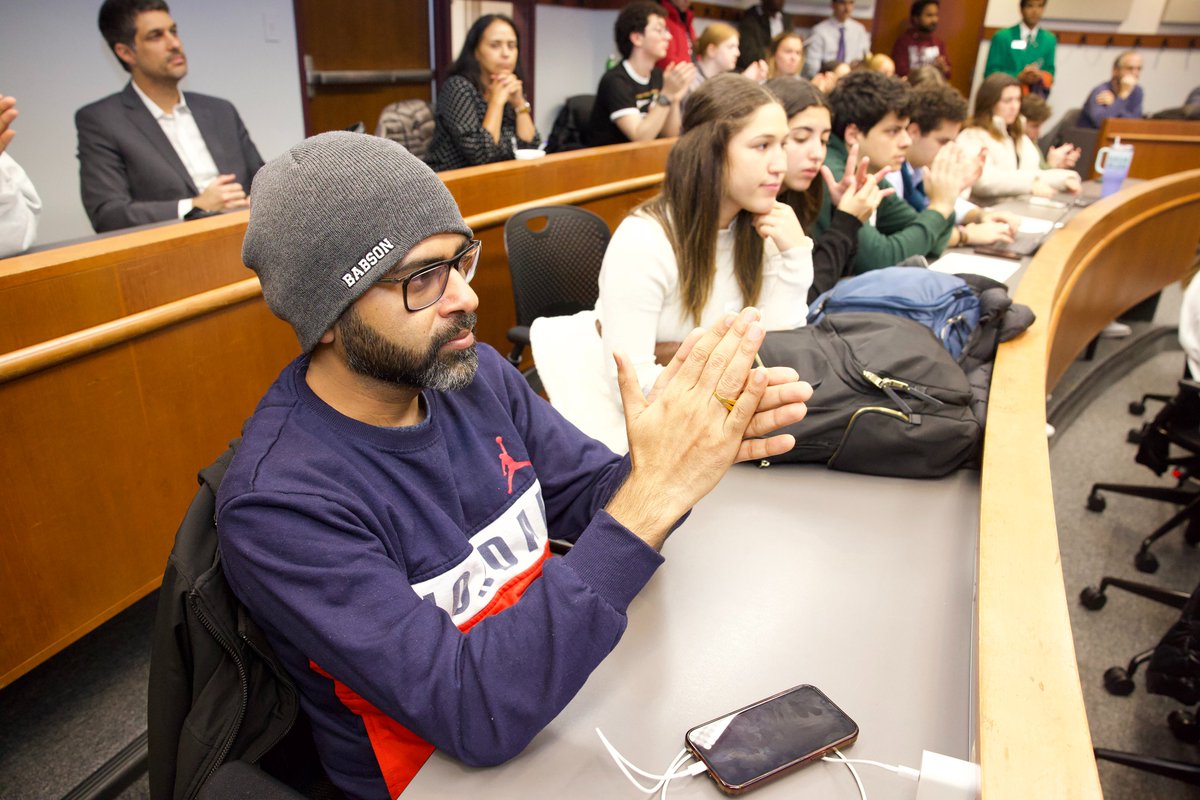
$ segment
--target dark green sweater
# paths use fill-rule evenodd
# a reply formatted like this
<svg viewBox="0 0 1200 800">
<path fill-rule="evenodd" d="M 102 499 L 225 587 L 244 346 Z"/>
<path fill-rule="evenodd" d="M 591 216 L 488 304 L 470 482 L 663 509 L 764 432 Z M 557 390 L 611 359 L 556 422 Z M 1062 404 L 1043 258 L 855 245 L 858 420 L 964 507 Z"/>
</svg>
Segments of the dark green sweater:
<svg viewBox="0 0 1200 800">
<path fill-rule="evenodd" d="M 946 217 L 931 209 L 918 212 L 896 194 L 885 198 L 878 208 L 873 225 L 865 224 L 858 230 L 858 246 L 855 261 L 855 272 L 860 273 L 897 264 L 912 256 L 919 255 L 934 258 L 940 256 L 947 244 L 954 227 L 954 216 Z M 848 153 L 844 140 L 831 134 L 825 163 L 838 179 L 844 174 Z M 813 227 L 813 237 L 819 240 L 830 226 L 833 208 L 827 191 L 819 215 Z"/>
</svg>

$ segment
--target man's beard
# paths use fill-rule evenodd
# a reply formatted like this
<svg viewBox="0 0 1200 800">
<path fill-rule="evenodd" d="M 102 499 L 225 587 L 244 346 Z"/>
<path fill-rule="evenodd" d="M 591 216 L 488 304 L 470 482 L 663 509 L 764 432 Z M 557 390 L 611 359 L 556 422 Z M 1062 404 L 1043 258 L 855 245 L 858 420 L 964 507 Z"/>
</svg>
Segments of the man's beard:
<svg viewBox="0 0 1200 800">
<path fill-rule="evenodd" d="M 338 330 L 349 368 L 359 374 L 403 387 L 447 391 L 466 388 L 472 381 L 478 366 L 478 356 L 474 344 L 465 349 L 440 352 L 441 347 L 458 336 L 465 330 L 474 330 L 477 318 L 474 313 L 460 312 L 453 317 L 445 331 L 437 334 L 423 353 L 397 345 L 383 337 L 360 318 L 352 306 L 345 313 L 339 323 Z"/>
</svg>

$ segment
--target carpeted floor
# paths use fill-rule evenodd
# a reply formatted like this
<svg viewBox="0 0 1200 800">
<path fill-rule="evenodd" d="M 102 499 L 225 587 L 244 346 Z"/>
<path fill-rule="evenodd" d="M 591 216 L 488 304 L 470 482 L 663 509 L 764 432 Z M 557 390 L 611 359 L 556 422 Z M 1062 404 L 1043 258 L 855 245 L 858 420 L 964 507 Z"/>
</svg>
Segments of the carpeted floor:
<svg viewBox="0 0 1200 800">
<path fill-rule="evenodd" d="M 1119 350 L 1138 346 L 1134 340 L 1107 342 L 1095 364 L 1073 366 L 1072 382 L 1079 383 L 1080 372 L 1111 376 L 1075 419 L 1060 428 L 1051 441 L 1051 464 L 1063 569 L 1089 722 L 1095 746 L 1200 763 L 1198 746 L 1177 741 L 1166 726 L 1167 714 L 1183 707 L 1173 699 L 1146 693 L 1143 669 L 1135 675 L 1136 689 L 1129 697 L 1112 696 L 1103 688 L 1103 674 L 1110 666 L 1125 665 L 1133 655 L 1155 645 L 1180 612 L 1115 588 L 1109 591 L 1109 602 L 1099 611 L 1087 611 L 1078 600 L 1080 591 L 1106 574 L 1189 592 L 1200 582 L 1200 552 L 1184 543 L 1181 529 L 1162 539 L 1154 548 L 1161 567 L 1153 576 L 1137 571 L 1132 559 L 1142 538 L 1177 511 L 1177 506 L 1114 494 L 1106 495 L 1107 505 L 1102 514 L 1086 510 L 1085 500 L 1093 482 L 1106 482 L 1174 486 L 1169 476 L 1160 478 L 1134 461 L 1136 446 L 1126 442 L 1126 432 L 1151 418 L 1160 406 L 1151 402 L 1144 419 L 1130 415 L 1126 406 L 1146 391 L 1173 394 L 1183 368 L 1183 354 L 1175 349 L 1148 355 L 1123 375 Z M 1145 800 L 1149 798 L 1200 798 L 1200 788 L 1191 788 L 1179 782 L 1102 761 L 1098 767 L 1107 800 Z M 1154 336 L 1145 325 L 1135 326 L 1135 336 Z"/>
<path fill-rule="evenodd" d="M 146 689 L 149 669 L 150 637 L 157 597 L 152 594 L 0 692 L 0 797 L 4 800 L 58 800 L 146 730 Z M 122 798 L 149 797 L 143 777 L 141 794 L 127 792 Z"/>
</svg>

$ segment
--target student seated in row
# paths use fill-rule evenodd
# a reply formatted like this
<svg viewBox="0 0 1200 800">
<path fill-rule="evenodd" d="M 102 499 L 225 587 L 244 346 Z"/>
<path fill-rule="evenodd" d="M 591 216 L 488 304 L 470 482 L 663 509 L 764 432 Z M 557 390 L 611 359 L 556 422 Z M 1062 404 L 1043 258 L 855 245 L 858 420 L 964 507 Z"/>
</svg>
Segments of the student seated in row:
<svg viewBox="0 0 1200 800">
<path fill-rule="evenodd" d="M 986 202 L 1009 196 L 1028 195 L 1047 197 L 1063 191 L 1078 193 L 1081 187 L 1079 175 L 1071 169 L 1079 158 L 1079 149 L 1068 143 L 1050 150 L 1046 157 L 1051 169 L 1040 169 L 1041 153 L 1026 134 L 1020 111 L 1022 96 L 1020 81 L 1005 73 L 994 73 L 984 80 L 976 95 L 974 113 L 967 127 L 958 135 L 957 142 L 970 155 L 985 153 L 984 171 L 973 187 L 972 199 Z"/>
<path fill-rule="evenodd" d="M 707 324 L 747 304 L 759 307 L 765 330 L 788 330 L 805 325 L 808 292 L 813 276 L 811 239 L 806 236 L 792 208 L 776 199 L 788 165 L 783 146 L 788 135 L 787 117 L 777 98 L 764 88 L 740 75 L 726 74 L 708 80 L 687 100 L 682 134 L 668 156 L 662 193 L 635 209 L 615 230 L 600 271 L 597 310 L 607 365 L 613 352 L 625 353 L 633 363 L 643 390 L 648 391 L 667 361 L 694 327 Z"/>
<path fill-rule="evenodd" d="M 942 149 L 954 142 L 967 118 L 967 102 L 958 90 L 943 83 L 927 83 L 913 90 L 910 106 L 911 110 L 908 132 L 912 141 L 901 169 L 888 175 L 888 181 L 897 189 L 897 194 L 918 212 L 928 208 L 929 199 L 925 189 L 925 176 Z M 1010 243 L 1019 225 L 1018 216 L 1002 211 L 987 211 L 959 196 L 955 203 L 956 224 L 948 243 L 949 247 Z M 976 155 L 977 169 L 982 170 L 982 155 Z"/>
<path fill-rule="evenodd" d="M 875 212 L 883 198 L 895 192 L 881 183 L 884 171 L 869 176 L 865 174 L 865 164 L 852 185 L 835 181 L 827 169 L 823 169 L 832 125 L 831 111 L 827 98 L 807 80 L 782 78 L 769 81 L 766 85 L 781 101 L 788 117 L 788 136 L 785 146 L 788 162 L 780 200 L 792 207 L 805 230 L 810 229 L 816 218 L 827 190 L 834 208 L 829 228 L 815 245 L 812 256 L 814 278 L 807 297 L 809 304 L 842 278 L 853 274 L 859 229 Z"/>
<path fill-rule="evenodd" d="M 671 38 L 660 5 L 643 1 L 627 5 L 619 12 L 615 25 L 615 39 L 623 60 L 603 75 L 598 87 L 587 139 L 588 147 L 675 136 L 679 133 L 681 104 L 695 76 L 695 67 L 690 63 L 675 63 L 660 71 L 654 64 L 666 55 Z"/>
<path fill-rule="evenodd" d="M 1121 53 L 1114 61 L 1110 80 L 1100 84 L 1089 93 L 1078 119 L 1078 126 L 1088 128 L 1099 128 L 1104 120 L 1110 118 L 1142 119 L 1144 92 L 1139 84 L 1143 63 L 1142 55 L 1131 49 Z"/>
<path fill-rule="evenodd" d="M 860 155 L 868 161 L 871 170 L 899 170 L 913 141 L 909 132 L 911 90 L 902 80 L 861 69 L 844 77 L 830 95 L 833 128 L 825 163 L 833 175 L 851 182 Z M 955 200 L 970 184 L 979 168 L 955 148 L 944 148 L 931 161 L 924 187 L 929 201 L 926 210 L 918 211 L 895 195 L 883 198 L 872 222 L 859 230 L 855 269 L 858 273 L 897 264 L 915 256 L 938 257 L 948 244 L 955 226 Z M 822 238 L 831 226 L 833 205 L 829 197 L 824 198 L 815 226 L 817 236 Z"/>
<path fill-rule="evenodd" d="M 489 14 L 479 18 L 468 31 L 461 51 L 439 93 L 435 115 L 436 126 L 426 161 L 436 172 L 514 159 L 514 147 L 537 148 L 541 141 L 532 116 L 530 103 L 525 99 L 519 55 L 519 38 L 513 21 L 504 15 Z"/>
<path fill-rule="evenodd" d="M 693 91 L 706 79 L 735 70 L 740 54 L 740 41 L 737 29 L 724 23 L 717 22 L 709 25 L 700 36 L 696 44 L 695 74 L 689 91 Z M 766 79 L 768 69 L 766 62 L 760 60 L 749 64 L 741 74 L 755 81 L 762 81 Z"/>
<path fill-rule="evenodd" d="M 817 73 L 810 80 L 817 89 L 828 95 L 837 84 L 839 80 L 851 71 L 850 65 L 843 61 L 832 59 L 822 62 Z"/>
<path fill-rule="evenodd" d="M 800 78 L 804 63 L 804 49 L 803 40 L 800 35 L 792 31 L 785 31 L 772 38 L 767 58 L 768 77 L 772 79 L 779 78 Z"/>
</svg>

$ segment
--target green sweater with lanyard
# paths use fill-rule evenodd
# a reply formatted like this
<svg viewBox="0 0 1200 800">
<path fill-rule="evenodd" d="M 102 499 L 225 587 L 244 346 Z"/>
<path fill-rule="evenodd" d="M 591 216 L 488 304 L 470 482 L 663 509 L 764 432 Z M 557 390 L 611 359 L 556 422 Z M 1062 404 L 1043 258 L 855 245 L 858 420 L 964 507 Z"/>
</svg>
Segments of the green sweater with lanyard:
<svg viewBox="0 0 1200 800">
<path fill-rule="evenodd" d="M 984 77 L 996 72 L 1002 72 L 1016 77 L 1028 64 L 1034 64 L 1052 79 L 1055 73 L 1056 38 L 1054 34 L 1040 27 L 1036 28 L 1033 43 L 1025 42 L 1021 39 L 1020 24 L 999 30 L 992 37 L 984 72 Z M 1048 92 L 1050 83 L 1043 76 L 1044 89 Z"/>
<path fill-rule="evenodd" d="M 954 215 L 947 217 L 931 209 L 919 212 L 897 195 L 887 196 L 877 209 L 873 223 L 864 224 L 858 231 L 858 247 L 855 259 L 855 272 L 860 273 L 897 264 L 913 256 L 939 257 L 946 247 L 954 227 Z M 831 134 L 825 162 L 835 177 L 840 178 L 844 173 L 848 156 L 847 147 L 840 137 Z M 833 209 L 829 193 L 825 192 L 821 209 L 813 228 L 813 237 L 818 240 L 829 227 Z"/>
</svg>

